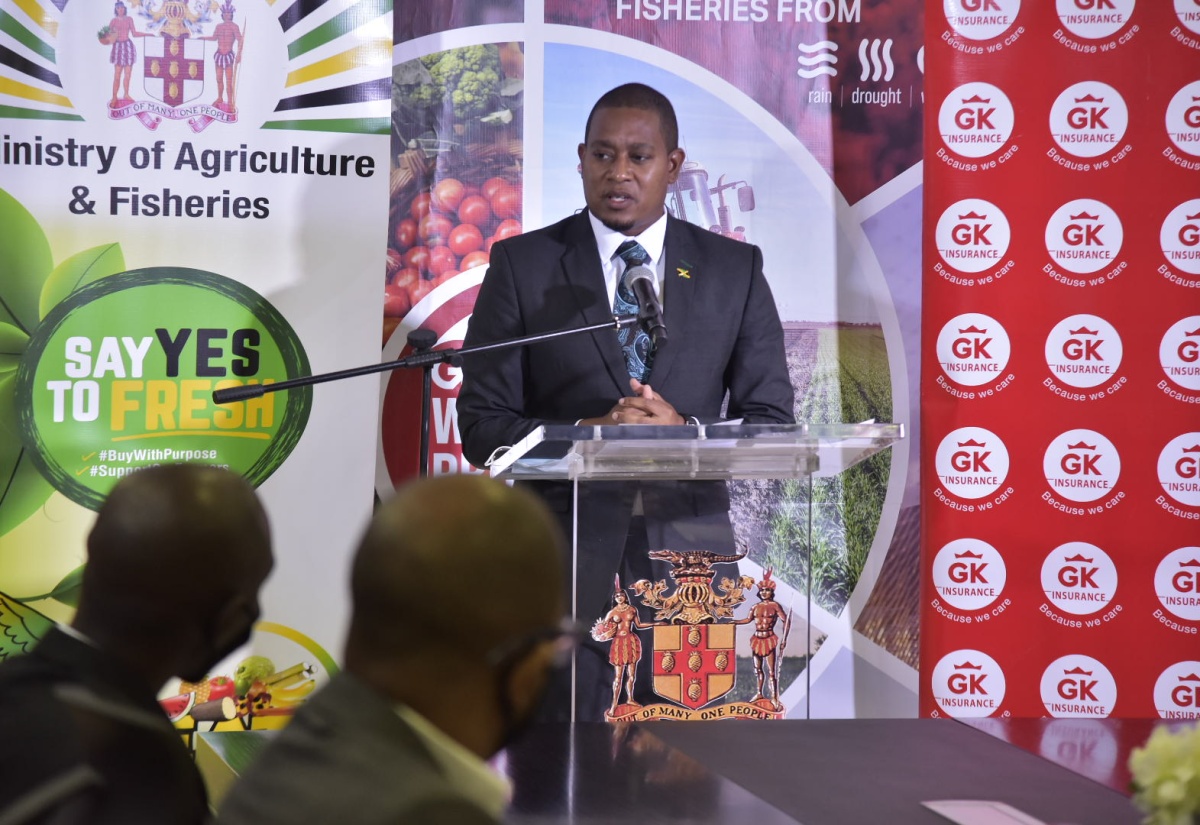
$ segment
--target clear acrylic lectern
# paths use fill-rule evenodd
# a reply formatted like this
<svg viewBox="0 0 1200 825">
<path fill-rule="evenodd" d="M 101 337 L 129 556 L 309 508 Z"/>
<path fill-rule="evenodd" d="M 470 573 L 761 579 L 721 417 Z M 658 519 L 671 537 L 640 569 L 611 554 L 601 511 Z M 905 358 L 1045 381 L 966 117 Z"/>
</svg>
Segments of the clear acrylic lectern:
<svg viewBox="0 0 1200 825">
<path fill-rule="evenodd" d="M 802 717 L 808 715 L 808 661 L 823 637 L 811 622 L 815 565 L 820 572 L 838 552 L 832 535 L 844 503 L 828 518 L 820 514 L 812 480 L 836 477 L 903 438 L 903 425 L 869 423 L 825 425 L 545 426 L 492 461 L 494 478 L 533 483 L 559 511 L 572 544 L 571 607 L 574 619 L 591 629 L 572 666 L 571 718 L 586 721 Z"/>
</svg>

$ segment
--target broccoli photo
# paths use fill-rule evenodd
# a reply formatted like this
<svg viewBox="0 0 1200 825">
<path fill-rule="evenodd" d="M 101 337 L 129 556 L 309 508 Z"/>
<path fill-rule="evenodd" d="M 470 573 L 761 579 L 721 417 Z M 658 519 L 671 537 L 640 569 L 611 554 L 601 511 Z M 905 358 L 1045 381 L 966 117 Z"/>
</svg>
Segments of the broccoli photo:
<svg viewBox="0 0 1200 825">
<path fill-rule="evenodd" d="M 498 46 L 492 45 L 478 45 L 455 49 L 423 57 L 418 60 L 428 73 L 428 81 L 414 84 L 403 82 L 415 75 L 411 68 L 397 67 L 395 92 L 402 98 L 396 102 L 415 107 L 423 107 L 451 102 L 455 119 L 464 120 L 489 113 L 494 108 L 494 97 L 500 92 L 501 68 Z"/>
</svg>

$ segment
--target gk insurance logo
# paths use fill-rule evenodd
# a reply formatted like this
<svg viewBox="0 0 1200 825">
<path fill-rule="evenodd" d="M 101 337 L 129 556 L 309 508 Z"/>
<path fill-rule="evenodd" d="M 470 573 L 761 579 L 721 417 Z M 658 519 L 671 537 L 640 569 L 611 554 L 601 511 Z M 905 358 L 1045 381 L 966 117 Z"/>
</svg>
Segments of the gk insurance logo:
<svg viewBox="0 0 1200 825">
<path fill-rule="evenodd" d="M 1061 496 L 1075 502 L 1089 502 L 1104 497 L 1113 491 L 1120 474 L 1121 465 L 1119 456 L 1113 444 L 1102 435 L 1092 430 L 1076 429 L 1062 433 L 1051 442 L 1044 455 L 1043 468 L 1046 479 L 1051 488 Z"/>
<path fill-rule="evenodd" d="M 1117 215 L 1107 204 L 1091 199 L 1078 199 L 1063 205 L 1051 216 L 1045 231 L 1046 248 L 1053 260 L 1064 269 L 1077 274 L 1093 273 L 1113 263 L 1118 256 L 1123 243 L 1123 227 Z"/>
<path fill-rule="evenodd" d="M 1077 36 L 1086 39 L 1101 39 L 1116 33 L 1128 22 L 1134 8 L 1136 0 L 1057 0 L 1056 5 L 1059 18 L 1063 26 Z"/>
<path fill-rule="evenodd" d="M 937 339 L 937 355 L 939 363 L 946 375 L 958 384 L 968 386 L 978 386 L 997 379 L 1008 363 L 1011 352 L 1010 339 L 1004 327 L 991 317 L 980 313 L 965 313 L 952 319 L 943 326 Z"/>
<path fill-rule="evenodd" d="M 1049 122 L 1053 138 L 1061 149 L 1078 157 L 1096 157 L 1114 149 L 1125 133 L 1128 125 L 1128 109 L 1121 95 L 1111 86 L 1095 81 L 1084 81 L 1068 88 L 1058 96 L 1051 108 Z"/>
<path fill-rule="evenodd" d="M 935 459 L 936 471 L 942 484 L 948 492 L 965 499 L 977 499 L 985 497 L 996 491 L 1003 483 L 1009 470 L 1009 452 L 999 437 L 986 429 L 975 427 L 965 427 L 954 431 L 947 435 L 938 446 Z"/>
<path fill-rule="evenodd" d="M 941 659 L 933 669 L 932 688 L 935 699 L 941 709 L 950 716 L 961 718 L 984 717 L 989 716 L 999 709 L 1006 693 L 1006 682 L 1004 673 L 996 661 L 985 653 L 970 648 L 949 653 Z"/>
<path fill-rule="evenodd" d="M 1156 710 L 1162 719 L 1200 719 L 1200 661 L 1184 661 L 1171 665 L 1162 672 L 1156 681 L 1154 689 L 1154 699 Z"/>
<path fill-rule="evenodd" d="M 932 566 L 932 575 L 935 588 L 941 598 L 949 605 L 960 610 L 973 611 L 988 607 L 999 597 L 1006 583 L 1006 565 L 1000 553 L 988 543 L 975 539 L 958 539 L 947 544 L 937 553 Z"/>
<path fill-rule="evenodd" d="M 1164 491 L 1173 499 L 1181 504 L 1193 507 L 1200 507 L 1200 432 L 1192 432 L 1177 437 L 1168 443 L 1159 455 L 1157 467 L 1159 481 Z"/>
<path fill-rule="evenodd" d="M 1174 6 L 1177 17 L 1182 24 L 1191 31 L 1200 35 L 1200 4 L 1193 0 L 1174 0 Z"/>
<path fill-rule="evenodd" d="M 989 40 L 999 36 L 1009 29 L 1015 20 L 1020 9 L 1020 0 L 943 0 L 943 9 L 947 22 L 956 34 L 967 39 L 978 41 Z"/>
<path fill-rule="evenodd" d="M 1094 387 L 1112 378 L 1119 367 L 1123 353 L 1122 342 L 1114 327 L 1103 319 L 1093 315 L 1080 314 L 1063 319 L 1051 331 L 1046 340 L 1045 353 L 1047 365 L 1056 378 L 1065 383 L 1078 388 Z"/>
<path fill-rule="evenodd" d="M 1114 597 L 1118 581 L 1118 573 L 1115 563 L 1100 547 L 1084 542 L 1068 542 L 1052 550 L 1043 563 L 1041 570 L 1041 585 L 1046 598 L 1055 606 L 1066 613 L 1079 616 L 1094 614 L 1106 608 Z"/>
<path fill-rule="evenodd" d="M 1041 676 L 1040 689 L 1042 702 L 1051 716 L 1056 718 L 1071 717 L 1102 718 L 1111 715 L 1117 696 L 1117 687 L 1115 679 L 1105 665 L 1090 656 L 1071 654 L 1060 658 L 1050 664 Z"/>
<path fill-rule="evenodd" d="M 1190 546 L 1177 549 L 1166 555 L 1156 569 L 1154 581 L 1156 594 L 1163 607 L 1180 619 L 1191 621 L 1200 621 L 1200 547 Z"/>
<path fill-rule="evenodd" d="M 998 87 L 982 82 L 969 82 L 952 91 L 942 103 L 938 115 L 939 131 L 946 146 L 962 157 L 981 158 L 997 152 L 1008 140 L 1014 128 L 1014 110 L 1007 96 Z"/>
<path fill-rule="evenodd" d="M 1179 321 L 1171 326 L 1161 340 L 1159 350 L 1160 363 L 1164 372 L 1169 379 L 1181 388 L 1200 392 L 1200 315 L 1193 315 Z"/>
<path fill-rule="evenodd" d="M 1166 129 L 1171 140 L 1179 150 L 1194 156 L 1200 156 L 1200 81 L 1195 81 L 1180 89 L 1171 99 L 1166 112 Z"/>
<path fill-rule="evenodd" d="M 1171 265 L 1192 275 L 1200 275 L 1200 199 L 1193 199 L 1179 205 L 1169 213 L 1160 230 L 1160 243 L 1164 256 Z"/>
<path fill-rule="evenodd" d="M 988 201 L 973 198 L 959 201 L 945 210 L 939 218 L 935 232 L 936 243 L 940 256 L 952 268 L 965 273 L 976 273 L 984 271 L 997 265 L 1006 253 L 1011 239 L 1011 232 L 1008 220 L 1000 209 Z"/>
</svg>

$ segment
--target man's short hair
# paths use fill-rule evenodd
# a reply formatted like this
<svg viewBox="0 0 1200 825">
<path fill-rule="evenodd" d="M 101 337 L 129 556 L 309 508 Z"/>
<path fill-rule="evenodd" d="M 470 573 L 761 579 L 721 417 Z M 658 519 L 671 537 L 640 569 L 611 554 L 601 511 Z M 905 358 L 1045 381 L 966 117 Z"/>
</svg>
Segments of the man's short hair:
<svg viewBox="0 0 1200 825">
<path fill-rule="evenodd" d="M 632 108 L 657 112 L 663 136 L 668 152 L 678 148 L 678 127 L 676 115 L 673 106 L 667 97 L 653 88 L 641 83 L 628 83 L 617 87 L 607 92 L 598 99 L 588 116 L 585 127 L 585 143 L 587 142 L 594 115 L 599 109 L 614 108 Z"/>
</svg>

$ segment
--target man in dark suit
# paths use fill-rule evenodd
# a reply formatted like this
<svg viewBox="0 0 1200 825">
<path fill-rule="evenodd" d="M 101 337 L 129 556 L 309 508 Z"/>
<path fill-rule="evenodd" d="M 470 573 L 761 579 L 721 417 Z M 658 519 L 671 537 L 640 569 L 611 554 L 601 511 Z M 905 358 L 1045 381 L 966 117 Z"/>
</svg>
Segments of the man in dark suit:
<svg viewBox="0 0 1200 825">
<path fill-rule="evenodd" d="M 457 410 L 465 457 L 479 467 L 499 448 L 514 444 L 540 424 L 586 424 L 679 425 L 740 418 L 746 423 L 793 423 L 793 391 L 787 371 L 782 330 L 757 247 L 729 239 L 668 216 L 664 201 L 684 162 L 674 111 L 666 97 L 645 85 L 628 83 L 603 95 L 590 113 L 578 154 L 587 210 L 551 226 L 494 244 L 466 337 L 466 346 L 604 322 L 622 305 L 618 283 L 627 266 L 642 265 L 652 270 L 670 345 L 655 348 L 645 339 L 608 331 L 567 337 L 536 345 L 467 357 Z M 641 485 L 600 483 L 587 485 L 588 504 L 580 507 L 576 611 L 581 620 L 605 615 L 615 572 L 626 582 L 651 575 L 644 550 L 691 544 L 733 550 L 727 493 L 723 483 L 664 482 Z M 536 483 L 537 490 L 569 526 L 571 507 L 570 484 Z M 608 681 L 606 660 L 581 656 L 581 682 Z"/>
<path fill-rule="evenodd" d="M 45 825 L 189 825 L 210 820 L 205 789 L 185 744 L 156 701 L 157 690 L 174 674 L 195 682 L 207 677 L 209 669 L 247 640 L 258 613 L 257 591 L 273 566 L 267 520 L 251 486 L 238 475 L 215 467 L 181 464 L 152 467 L 128 475 L 115 486 L 101 508 L 88 539 L 88 555 L 78 610 L 71 625 L 53 628 L 30 653 L 0 663 L 0 726 L 5 740 L 0 752 L 0 822 Z"/>
<path fill-rule="evenodd" d="M 494 824 L 507 802 L 506 782 L 483 762 L 513 738 L 534 712 L 561 644 L 572 637 L 562 630 L 561 535 L 552 517 L 533 495 L 481 476 L 455 475 L 413 481 L 378 510 L 356 553 L 351 580 L 353 610 L 343 669 L 310 699 L 246 772 L 222 804 L 219 821 L 236 825 L 325 825 L 342 822 L 358 825 Z"/>
</svg>

